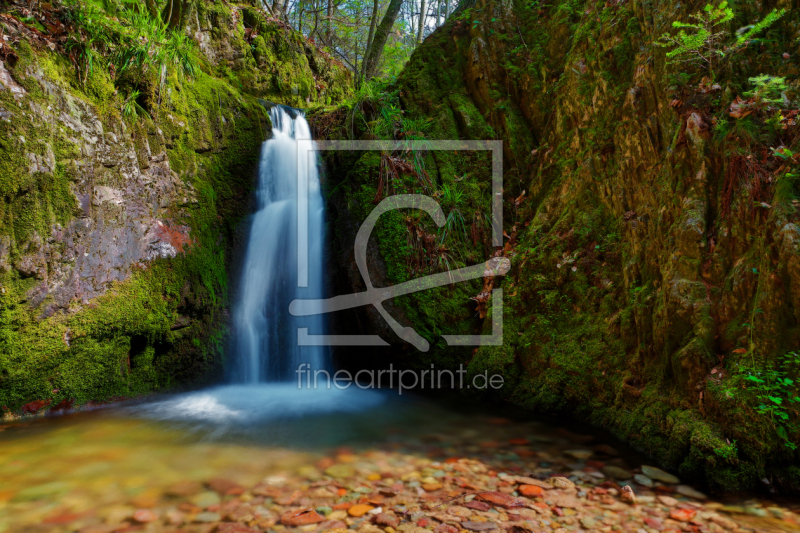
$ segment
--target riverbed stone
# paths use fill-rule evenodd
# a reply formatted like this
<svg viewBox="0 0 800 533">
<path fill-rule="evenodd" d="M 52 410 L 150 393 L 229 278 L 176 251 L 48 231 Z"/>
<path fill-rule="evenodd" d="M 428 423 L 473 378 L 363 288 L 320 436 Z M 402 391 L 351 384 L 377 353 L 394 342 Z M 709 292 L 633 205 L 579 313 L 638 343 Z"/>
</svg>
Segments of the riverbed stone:
<svg viewBox="0 0 800 533">
<path fill-rule="evenodd" d="M 658 468 L 646 465 L 643 465 L 641 468 L 643 474 L 652 479 L 664 482 L 670 484 L 676 484 L 680 483 L 680 479 L 675 476 Z"/>
<path fill-rule="evenodd" d="M 592 457 L 593 452 L 589 450 L 568 450 L 562 453 L 566 455 L 574 458 L 581 461 L 585 461 Z"/>
<path fill-rule="evenodd" d="M 202 509 L 205 509 L 213 505 L 218 505 L 221 501 L 220 497 L 216 492 L 210 491 L 205 491 L 198 494 L 189 499 L 191 503 Z"/>
<path fill-rule="evenodd" d="M 611 465 L 607 465 L 601 468 L 601 472 L 607 476 L 613 479 L 624 481 L 632 478 L 633 477 L 631 472 L 623 468 Z"/>
<path fill-rule="evenodd" d="M 198 514 L 194 517 L 194 521 L 199 522 L 215 522 L 221 520 L 221 515 L 216 512 L 203 512 Z"/>
<path fill-rule="evenodd" d="M 685 496 L 701 500 L 704 500 L 708 498 L 707 495 L 697 490 L 690 486 L 686 485 L 678 485 L 676 488 L 676 492 Z"/>
<path fill-rule="evenodd" d="M 325 469 L 325 474 L 334 478 L 338 479 L 352 477 L 354 476 L 356 472 L 354 467 L 350 465 L 346 464 L 335 464 Z"/>
</svg>

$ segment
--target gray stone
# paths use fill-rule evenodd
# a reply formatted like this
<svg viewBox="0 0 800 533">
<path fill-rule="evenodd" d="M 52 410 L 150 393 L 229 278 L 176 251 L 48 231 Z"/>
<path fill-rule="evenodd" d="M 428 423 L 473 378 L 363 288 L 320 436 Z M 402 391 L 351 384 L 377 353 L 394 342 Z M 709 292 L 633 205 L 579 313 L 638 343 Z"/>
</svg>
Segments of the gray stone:
<svg viewBox="0 0 800 533">
<path fill-rule="evenodd" d="M 629 471 L 622 468 L 610 465 L 602 467 L 601 471 L 607 476 L 614 479 L 619 480 L 626 480 L 631 479 L 632 475 Z"/>
<path fill-rule="evenodd" d="M 687 485 L 678 485 L 676 488 L 676 492 L 682 495 L 695 499 L 704 500 L 708 497 L 703 493 L 698 491 L 691 487 Z"/>
<path fill-rule="evenodd" d="M 676 484 L 680 483 L 680 479 L 675 476 L 655 467 L 644 465 L 640 468 L 642 469 L 642 473 L 652 479 L 660 481 L 671 484 Z"/>
<path fill-rule="evenodd" d="M 207 491 L 196 495 L 190 499 L 190 502 L 199 507 L 204 509 L 212 505 L 216 505 L 220 503 L 220 496 L 215 492 L 211 491 Z"/>
</svg>

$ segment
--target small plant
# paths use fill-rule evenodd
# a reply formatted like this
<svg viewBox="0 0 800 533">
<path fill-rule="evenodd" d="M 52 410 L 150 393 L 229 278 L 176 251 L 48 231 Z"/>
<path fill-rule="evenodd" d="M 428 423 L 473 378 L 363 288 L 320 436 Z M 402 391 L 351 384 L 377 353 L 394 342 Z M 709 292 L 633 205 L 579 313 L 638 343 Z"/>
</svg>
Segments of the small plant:
<svg viewBox="0 0 800 533">
<path fill-rule="evenodd" d="M 774 427 L 777 434 L 784 442 L 785 446 L 792 450 L 796 450 L 798 446 L 794 439 L 800 432 L 800 390 L 795 379 L 800 368 L 800 353 L 790 352 L 778 358 L 777 364 L 771 367 L 756 366 L 754 362 L 737 364 L 736 374 L 747 386 L 750 401 L 755 404 L 755 412 L 767 418 Z M 725 392 L 730 396 L 734 389 L 730 389 Z"/>
<path fill-rule="evenodd" d="M 749 82 L 754 86 L 753 90 L 745 92 L 744 96 L 748 97 L 753 99 L 757 106 L 761 104 L 779 104 L 783 102 L 783 94 L 788 88 L 785 78 L 763 74 L 758 76 L 749 78 Z"/>
<path fill-rule="evenodd" d="M 746 46 L 755 35 L 767 28 L 785 14 L 786 9 L 774 10 L 762 20 L 739 31 L 736 40 L 728 46 L 723 45 L 730 32 L 724 26 L 734 18 L 734 13 L 727 1 L 722 1 L 717 7 L 707 3 L 702 12 L 690 15 L 694 22 L 673 21 L 672 26 L 680 31 L 673 36 L 665 32 L 656 44 L 660 46 L 673 48 L 666 55 L 670 64 L 678 63 L 703 66 L 713 78 L 715 61 L 720 60 Z"/>
<path fill-rule="evenodd" d="M 706 67 L 709 72 L 713 72 L 713 61 L 718 57 L 722 57 L 721 44 L 728 32 L 720 27 L 734 18 L 734 13 L 725 0 L 717 7 L 707 4 L 702 12 L 690 16 L 696 23 L 687 23 L 675 20 L 671 26 L 680 30 L 674 37 L 664 33 L 657 44 L 663 47 L 671 46 L 675 48 L 666 54 L 671 63 L 681 63 L 700 64 Z"/>
<path fill-rule="evenodd" d="M 134 89 L 123 102 L 122 107 L 122 115 L 126 118 L 131 119 L 135 119 L 139 117 L 145 117 L 150 118 L 149 114 L 145 108 L 139 104 L 138 99 L 140 96 L 140 91 Z"/>
<path fill-rule="evenodd" d="M 444 205 L 454 207 L 462 203 L 465 197 L 464 191 L 457 185 L 444 184 L 442 191 L 442 201 Z"/>
<path fill-rule="evenodd" d="M 732 463 L 738 456 L 738 451 L 737 447 L 736 440 L 733 441 L 714 449 L 714 453 L 718 456 Z"/>
</svg>

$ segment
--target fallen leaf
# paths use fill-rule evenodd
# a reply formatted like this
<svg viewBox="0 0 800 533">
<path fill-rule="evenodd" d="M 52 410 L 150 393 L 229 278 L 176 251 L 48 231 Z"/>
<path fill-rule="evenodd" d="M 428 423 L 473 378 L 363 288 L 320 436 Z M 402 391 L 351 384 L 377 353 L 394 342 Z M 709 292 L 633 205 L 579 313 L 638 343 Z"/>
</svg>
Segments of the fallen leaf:
<svg viewBox="0 0 800 533">
<path fill-rule="evenodd" d="M 754 102 L 752 98 L 745 101 L 741 99 L 738 95 L 732 104 L 731 103 L 729 114 L 732 117 L 738 119 L 743 118 L 749 115 L 753 112 L 753 109 L 748 106 Z"/>
</svg>

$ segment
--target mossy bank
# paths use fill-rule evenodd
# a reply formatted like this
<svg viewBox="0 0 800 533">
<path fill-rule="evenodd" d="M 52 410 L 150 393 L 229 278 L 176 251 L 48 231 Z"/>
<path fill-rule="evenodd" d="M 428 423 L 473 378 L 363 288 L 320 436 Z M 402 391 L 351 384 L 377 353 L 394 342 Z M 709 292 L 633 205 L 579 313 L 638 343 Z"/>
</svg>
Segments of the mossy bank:
<svg viewBox="0 0 800 533">
<path fill-rule="evenodd" d="M 684 479 L 705 483 L 713 492 L 758 489 L 797 490 L 800 485 L 797 450 L 796 357 L 783 357 L 799 347 L 800 236 L 794 160 L 774 151 L 779 146 L 794 149 L 797 88 L 799 25 L 794 3 L 733 3 L 736 17 L 723 28 L 731 40 L 737 28 L 764 18 L 774 8 L 790 11 L 711 74 L 698 67 L 670 64 L 656 40 L 676 22 L 702 10 L 705 3 L 560 1 L 552 2 L 482 1 L 463 3 L 457 13 L 418 48 L 398 80 L 382 95 L 367 98 L 356 108 L 315 117 L 317 128 L 332 136 L 365 138 L 500 139 L 504 147 L 504 246 L 495 249 L 485 216 L 489 208 L 489 159 L 479 154 L 434 153 L 331 156 L 334 182 L 329 189 L 339 253 L 351 265 L 353 229 L 386 192 L 423 192 L 439 199 L 449 223 L 438 229 L 427 215 L 410 212 L 388 216 L 377 230 L 370 258 L 380 285 L 478 262 L 498 253 L 512 260 L 512 272 L 504 278 L 463 283 L 409 296 L 395 302 L 395 317 L 428 338 L 432 351 L 421 354 L 393 337 L 410 366 L 468 365 L 470 372 L 502 373 L 506 386 L 484 394 L 550 413 L 566 413 L 611 429 Z M 446 346 L 441 334 L 491 332 L 490 289 L 502 285 L 504 293 L 504 345 L 461 349 Z M 762 73 L 786 78 L 786 101 L 769 109 L 754 104 L 745 116 L 730 106 L 753 87 L 748 79 Z M 787 406 L 784 419 L 762 403 L 775 383 L 788 387 L 778 399 Z M 748 378 L 762 368 L 773 380 L 766 386 Z M 362 287 L 356 269 L 347 271 L 354 289 Z M 370 329 L 389 333 L 376 314 Z M 413 168 L 405 169 L 396 159 L 408 160 Z"/>
</svg>

